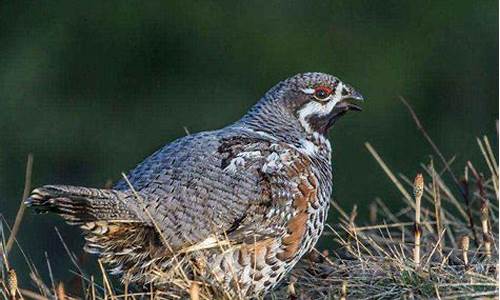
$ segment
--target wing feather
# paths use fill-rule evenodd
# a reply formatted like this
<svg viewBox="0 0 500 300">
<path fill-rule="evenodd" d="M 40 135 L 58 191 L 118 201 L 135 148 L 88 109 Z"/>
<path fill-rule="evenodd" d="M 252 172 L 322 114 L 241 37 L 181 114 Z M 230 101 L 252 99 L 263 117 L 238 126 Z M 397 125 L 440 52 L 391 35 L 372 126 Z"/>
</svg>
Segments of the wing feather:
<svg viewBox="0 0 500 300">
<path fill-rule="evenodd" d="M 316 185 L 311 185 L 309 177 L 302 175 L 308 170 L 310 162 L 302 155 L 288 146 L 255 136 L 214 132 L 208 132 L 185 137 L 166 146 L 148 158 L 129 174 L 129 179 L 134 189 L 146 198 L 147 208 L 159 226 L 162 234 L 173 249 L 185 249 L 214 237 L 228 238 L 237 242 L 252 242 L 279 235 L 288 235 L 287 242 L 292 251 L 296 250 L 299 240 L 304 234 L 304 226 L 307 216 L 303 213 L 295 217 L 293 224 L 286 224 L 296 206 L 303 208 L 315 197 Z M 115 188 L 119 190 L 126 190 L 130 188 L 123 182 L 119 182 Z"/>
</svg>

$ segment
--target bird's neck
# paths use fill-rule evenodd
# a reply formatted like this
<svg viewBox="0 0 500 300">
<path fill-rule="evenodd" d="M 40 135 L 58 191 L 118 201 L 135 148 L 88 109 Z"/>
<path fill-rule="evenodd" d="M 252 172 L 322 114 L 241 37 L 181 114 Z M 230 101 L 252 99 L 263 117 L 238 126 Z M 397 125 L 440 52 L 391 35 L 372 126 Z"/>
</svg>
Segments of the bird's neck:
<svg viewBox="0 0 500 300">
<path fill-rule="evenodd" d="M 264 97 L 251 108 L 236 124 L 243 127 L 269 135 L 282 142 L 293 143 L 305 138 L 306 138 L 307 134 L 302 127 L 296 118 L 289 112 L 278 104 L 278 100 L 270 99 Z"/>
<path fill-rule="evenodd" d="M 306 131 L 299 121 L 287 111 L 271 101 L 263 101 L 261 100 L 253 107 L 249 111 L 244 117 L 233 125 L 244 128 L 251 131 L 255 132 L 264 138 L 289 144 L 305 154 L 313 156 L 319 156 L 329 160 L 331 155 L 331 148 L 329 140 L 325 135 L 317 132 L 311 133 Z"/>
</svg>

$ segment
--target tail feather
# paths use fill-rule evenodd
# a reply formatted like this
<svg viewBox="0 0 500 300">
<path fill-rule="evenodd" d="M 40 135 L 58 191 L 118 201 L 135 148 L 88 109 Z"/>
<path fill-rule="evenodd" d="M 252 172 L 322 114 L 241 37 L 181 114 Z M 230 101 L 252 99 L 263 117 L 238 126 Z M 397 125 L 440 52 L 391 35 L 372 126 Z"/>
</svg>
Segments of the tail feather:
<svg viewBox="0 0 500 300">
<path fill-rule="evenodd" d="M 122 191 L 69 186 L 49 185 L 35 189 L 25 203 L 40 213 L 52 212 L 61 216 L 70 224 L 79 226 L 83 231 L 85 239 L 85 245 L 84 250 L 89 253 L 100 255 L 102 261 L 112 267 L 111 272 L 115 274 L 122 274 L 122 280 L 130 282 L 138 282 L 143 283 L 150 282 L 156 275 L 151 271 L 157 265 L 164 269 L 168 269 L 172 261 L 170 253 L 166 252 L 162 241 L 155 228 L 149 223 L 149 219 L 138 218 L 141 213 L 136 202 L 136 195 Z"/>
<path fill-rule="evenodd" d="M 27 206 L 32 207 L 39 213 L 53 212 L 63 217 L 68 223 L 76 225 L 94 221 L 103 220 L 109 221 L 112 220 L 134 221 L 138 219 L 135 213 L 125 202 L 128 198 L 128 194 L 115 190 L 99 189 L 73 186 L 59 185 L 48 185 L 35 189 L 25 203 Z"/>
</svg>

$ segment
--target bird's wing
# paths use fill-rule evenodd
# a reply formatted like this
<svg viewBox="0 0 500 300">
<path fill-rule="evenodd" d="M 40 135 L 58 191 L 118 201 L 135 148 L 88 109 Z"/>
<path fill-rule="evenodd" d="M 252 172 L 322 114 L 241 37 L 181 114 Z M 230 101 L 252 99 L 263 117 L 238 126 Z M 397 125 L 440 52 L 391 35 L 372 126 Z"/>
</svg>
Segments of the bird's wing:
<svg viewBox="0 0 500 300">
<path fill-rule="evenodd" d="M 163 236 L 172 248 L 177 249 L 202 242 L 213 236 L 225 236 L 237 240 L 252 233 L 251 239 L 273 235 L 277 233 L 296 232 L 290 239 L 290 243 L 302 234 L 306 220 L 304 214 L 298 214 L 294 224 L 287 224 L 284 217 L 291 212 L 292 207 L 303 209 L 307 206 L 307 202 L 314 198 L 317 188 L 317 180 L 309 171 L 309 161 L 295 151 L 281 144 L 248 135 L 208 132 L 184 137 L 166 146 L 147 159 L 128 175 L 129 182 L 139 194 L 143 196 L 148 213 L 159 228 Z M 127 183 L 122 181 L 116 185 L 115 189 L 125 191 L 130 188 Z"/>
</svg>

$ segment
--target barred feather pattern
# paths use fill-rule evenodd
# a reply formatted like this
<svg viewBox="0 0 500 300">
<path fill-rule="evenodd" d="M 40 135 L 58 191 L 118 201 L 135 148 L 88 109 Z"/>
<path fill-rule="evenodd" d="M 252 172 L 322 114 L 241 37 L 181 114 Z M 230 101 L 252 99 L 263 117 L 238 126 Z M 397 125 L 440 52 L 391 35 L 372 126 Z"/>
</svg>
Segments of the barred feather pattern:
<svg viewBox="0 0 500 300">
<path fill-rule="evenodd" d="M 140 221 L 136 214 L 138 207 L 135 201 L 129 201 L 133 196 L 129 193 L 124 193 L 120 191 L 73 186 L 57 185 L 48 185 L 35 189 L 25 203 L 32 207 L 39 213 L 52 212 L 59 214 L 70 224 L 75 225 L 79 225 L 87 221 L 100 220 L 115 220 Z"/>
</svg>

